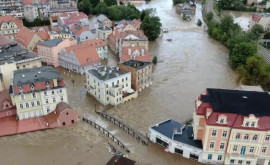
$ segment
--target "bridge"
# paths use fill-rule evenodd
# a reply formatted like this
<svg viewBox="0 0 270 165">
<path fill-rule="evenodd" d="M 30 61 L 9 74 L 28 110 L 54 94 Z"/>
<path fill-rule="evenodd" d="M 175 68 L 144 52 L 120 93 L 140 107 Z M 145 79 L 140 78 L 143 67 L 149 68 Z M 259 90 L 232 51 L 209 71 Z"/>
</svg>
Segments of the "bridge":
<svg viewBox="0 0 270 165">
<path fill-rule="evenodd" d="M 125 131 L 130 135 L 134 137 L 136 140 L 141 142 L 142 144 L 147 145 L 148 145 L 148 140 L 147 136 L 146 136 L 130 127 L 130 126 L 124 123 L 118 119 L 117 119 L 114 117 L 104 112 L 98 111 L 96 111 L 97 114 L 106 119 L 110 121 L 114 124 L 116 125 Z"/>
<path fill-rule="evenodd" d="M 101 132 L 111 139 L 112 139 L 112 141 L 119 145 L 122 148 L 128 153 L 130 153 L 130 151 L 127 146 L 123 144 L 120 140 L 107 130 L 93 121 L 92 120 L 91 121 L 89 117 L 87 118 L 85 114 L 83 117 L 83 121 L 87 122 L 89 124 L 100 131 Z"/>
</svg>

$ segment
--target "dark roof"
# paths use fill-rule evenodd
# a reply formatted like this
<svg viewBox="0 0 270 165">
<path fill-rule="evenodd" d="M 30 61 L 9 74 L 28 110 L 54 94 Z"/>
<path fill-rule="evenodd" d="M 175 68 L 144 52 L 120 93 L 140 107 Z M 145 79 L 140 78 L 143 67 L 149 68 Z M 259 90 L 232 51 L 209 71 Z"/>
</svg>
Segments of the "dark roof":
<svg viewBox="0 0 270 165">
<path fill-rule="evenodd" d="M 121 70 L 114 68 L 116 67 L 106 67 L 103 66 L 93 69 L 88 70 L 88 74 L 89 73 L 98 79 L 104 81 L 117 77 L 121 75 L 126 74 L 125 72 L 119 71 Z M 101 75 L 104 74 L 103 76 Z"/>
<path fill-rule="evenodd" d="M 38 45 L 42 45 L 52 47 L 56 46 L 64 40 L 62 39 L 56 38 L 58 39 L 56 39 L 45 41 L 38 43 Z"/>
<path fill-rule="evenodd" d="M 186 144 L 202 149 L 202 142 L 199 140 L 193 140 L 193 128 L 191 127 L 185 127 L 185 125 L 179 122 L 170 119 L 168 120 L 151 127 L 154 130 L 165 136 L 170 139 Z M 175 134 L 173 130 L 176 129 L 176 127 L 179 133 Z"/>
<path fill-rule="evenodd" d="M 270 107 L 269 100 L 270 102 L 270 97 L 269 93 L 265 92 L 243 91 L 234 90 L 220 89 L 209 89 L 208 87 L 207 91 L 207 95 L 202 95 L 201 97 L 201 101 L 205 103 L 210 103 L 214 112 L 225 113 L 229 113 L 247 116 L 250 114 L 254 114 L 256 116 L 270 116 Z"/>
<path fill-rule="evenodd" d="M 56 71 L 53 67 L 46 66 L 42 67 L 29 69 L 25 69 L 19 70 L 14 71 L 13 80 L 13 85 L 18 86 L 20 86 L 26 84 L 33 84 L 37 82 L 48 82 L 54 79 L 60 80 L 61 79 L 62 79 L 58 71 Z"/>
<path fill-rule="evenodd" d="M 129 159 L 121 156 L 115 155 L 115 157 L 114 155 L 106 165 L 134 165 L 135 163 L 135 161 Z"/>
<path fill-rule="evenodd" d="M 104 26 L 106 27 L 102 26 L 97 28 L 100 30 L 105 31 L 112 30 L 112 29 L 106 26 Z"/>
<path fill-rule="evenodd" d="M 0 64 L 9 63 L 17 62 L 18 63 L 23 62 L 25 60 L 30 60 L 41 59 L 34 53 L 24 49 L 19 45 L 17 43 L 13 43 L 8 45 L 7 45 L 0 48 Z"/>
<path fill-rule="evenodd" d="M 147 66 L 153 64 L 151 62 L 147 62 L 135 60 L 128 60 L 130 61 L 126 61 L 123 63 L 122 64 L 129 67 L 135 68 L 137 70 L 141 69 Z"/>
</svg>

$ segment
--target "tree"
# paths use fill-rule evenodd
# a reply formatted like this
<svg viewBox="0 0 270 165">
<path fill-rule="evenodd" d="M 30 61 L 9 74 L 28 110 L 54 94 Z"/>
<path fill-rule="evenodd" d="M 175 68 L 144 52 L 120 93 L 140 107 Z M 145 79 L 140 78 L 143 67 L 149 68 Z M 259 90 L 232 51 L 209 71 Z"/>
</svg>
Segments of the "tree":
<svg viewBox="0 0 270 165">
<path fill-rule="evenodd" d="M 117 0 L 104 0 L 104 1 L 107 5 L 108 6 L 118 5 L 117 4 Z"/>
<path fill-rule="evenodd" d="M 144 32 L 144 33 L 148 38 L 150 41 L 154 41 L 155 40 L 159 37 L 161 30 L 162 23 L 161 25 L 160 21 L 160 18 L 156 16 L 150 17 L 151 16 L 146 16 L 142 22 L 141 27 L 141 28 Z"/>
<path fill-rule="evenodd" d="M 108 9 L 108 14 L 106 15 L 109 19 L 114 20 L 118 20 L 127 19 L 125 20 L 139 19 L 140 17 L 140 11 L 134 9 L 134 8 L 127 6 L 119 6 L 113 5 L 115 6 L 109 6 Z"/>
<path fill-rule="evenodd" d="M 236 45 L 235 45 L 232 51 L 229 56 L 231 65 L 233 69 L 235 69 L 241 66 L 241 65 L 245 65 L 246 63 L 247 58 L 253 56 L 257 53 L 257 45 L 252 43 L 240 43 Z"/>
<path fill-rule="evenodd" d="M 90 0 L 90 2 L 93 8 L 94 8 L 99 4 L 99 0 Z"/>
<path fill-rule="evenodd" d="M 199 19 L 198 18 L 197 25 L 200 26 L 202 25 L 202 21 Z"/>
<path fill-rule="evenodd" d="M 238 68 L 238 71 L 240 75 L 240 77 L 239 77 L 242 82 L 243 83 L 247 85 L 263 85 L 261 86 L 265 88 L 269 85 L 270 79 L 270 78 L 269 74 L 266 73 L 265 68 L 264 62 L 263 58 L 257 55 L 248 58 L 245 66 L 242 66 Z"/>
<path fill-rule="evenodd" d="M 223 17 L 221 21 L 220 28 L 223 33 L 227 33 L 229 30 L 229 29 L 233 28 L 234 24 L 234 20 L 233 20 L 232 16 L 226 15 L 228 16 Z"/>
<path fill-rule="evenodd" d="M 206 21 L 209 22 L 213 20 L 213 16 L 214 16 L 212 12 L 208 12 L 206 15 Z"/>
<path fill-rule="evenodd" d="M 100 3 L 95 7 L 95 11 L 97 15 L 102 14 L 107 15 L 108 11 L 108 5 L 107 7 L 106 3 L 102 2 Z"/>
<path fill-rule="evenodd" d="M 263 38 L 266 39 L 270 39 L 270 32 L 267 32 L 265 33 Z"/>
<path fill-rule="evenodd" d="M 141 15 L 141 20 L 143 20 L 145 16 L 154 16 L 156 13 L 156 9 L 152 8 L 148 8 L 150 9 L 146 9 L 142 10 Z"/>
<path fill-rule="evenodd" d="M 245 34 L 239 34 L 235 36 L 228 41 L 229 47 L 231 51 L 232 51 L 235 46 L 236 45 L 240 43 L 249 43 L 250 41 L 249 37 Z"/>
<path fill-rule="evenodd" d="M 78 6 L 79 11 L 82 12 L 83 12 L 88 15 L 93 11 L 92 6 L 89 0 L 83 0 Z"/>
<path fill-rule="evenodd" d="M 152 59 L 153 64 L 157 64 L 158 61 L 157 56 L 154 56 L 153 61 Z"/>
<path fill-rule="evenodd" d="M 263 34 L 264 30 L 263 26 L 258 24 L 254 24 L 256 25 L 253 25 L 250 32 L 253 34 L 254 34 L 255 38 L 256 36 L 255 40 L 256 40 Z"/>
</svg>

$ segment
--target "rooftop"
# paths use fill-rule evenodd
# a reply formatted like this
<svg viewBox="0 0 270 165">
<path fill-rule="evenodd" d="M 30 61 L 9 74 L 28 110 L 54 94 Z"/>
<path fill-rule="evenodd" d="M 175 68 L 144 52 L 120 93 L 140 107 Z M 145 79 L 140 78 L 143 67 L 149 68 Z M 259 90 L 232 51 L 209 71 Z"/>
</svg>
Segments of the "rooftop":
<svg viewBox="0 0 270 165">
<path fill-rule="evenodd" d="M 106 165 L 134 165 L 135 163 L 135 161 L 129 159 L 121 156 L 115 155 L 114 155 Z"/>
<path fill-rule="evenodd" d="M 107 18 L 105 15 L 101 14 L 99 16 L 98 14 L 97 20 L 101 22 L 105 21 Z"/>
<path fill-rule="evenodd" d="M 21 86 L 27 84 L 33 84 L 37 82 L 48 82 L 54 79 L 58 79 L 56 80 L 62 79 L 58 71 L 56 71 L 53 67 L 45 66 L 43 67 L 28 69 L 18 70 L 14 71 L 13 80 L 13 85 L 17 86 Z"/>
<path fill-rule="evenodd" d="M 64 40 L 62 39 L 56 38 L 58 39 L 56 39 L 45 41 L 38 43 L 38 45 L 40 45 L 52 47 L 56 46 Z"/>
<path fill-rule="evenodd" d="M 11 43 L 11 44 L 1 47 L 0 48 L 0 64 L 9 63 L 14 63 L 12 62 L 20 63 L 24 61 L 34 60 L 35 59 L 39 59 L 39 57 L 34 53 L 24 49 L 19 45 L 15 43 Z"/>
<path fill-rule="evenodd" d="M 137 70 L 141 69 L 152 64 L 151 62 L 147 62 L 135 60 L 130 60 L 128 61 L 124 61 L 126 62 L 122 63 L 123 65 L 131 67 L 136 69 Z"/>
<path fill-rule="evenodd" d="M 202 149 L 202 142 L 198 140 L 193 140 L 193 128 L 191 127 L 187 127 L 183 124 L 179 122 L 170 119 L 155 125 L 150 128 L 165 136 L 170 139 L 187 144 Z M 177 130 L 177 133 L 175 133 L 175 130 Z"/>
<path fill-rule="evenodd" d="M 269 93 L 265 92 L 245 91 L 232 90 L 222 89 L 214 89 L 208 88 L 207 91 L 207 95 L 201 95 L 201 101 L 205 103 L 210 103 L 214 112 L 224 113 L 228 113 L 241 115 L 248 116 L 249 114 L 253 114 L 258 117 L 259 116 L 270 116 L 269 105 L 270 97 Z"/>
<path fill-rule="evenodd" d="M 87 72 L 94 76 L 98 79 L 104 81 L 111 79 L 112 79 L 121 75 L 126 74 L 126 73 L 119 70 L 118 68 L 112 67 L 100 66 L 102 67 L 100 67 L 93 69 L 88 70 Z"/>
</svg>

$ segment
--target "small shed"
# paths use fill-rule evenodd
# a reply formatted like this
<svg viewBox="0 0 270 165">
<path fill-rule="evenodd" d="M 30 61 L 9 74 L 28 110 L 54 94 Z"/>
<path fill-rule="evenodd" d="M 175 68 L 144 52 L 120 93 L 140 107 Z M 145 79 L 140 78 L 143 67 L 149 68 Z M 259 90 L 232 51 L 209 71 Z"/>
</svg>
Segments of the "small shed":
<svg viewBox="0 0 270 165">
<path fill-rule="evenodd" d="M 134 165 L 136 162 L 130 159 L 123 157 L 124 156 L 115 155 L 115 157 L 114 155 L 106 165 Z"/>
</svg>

